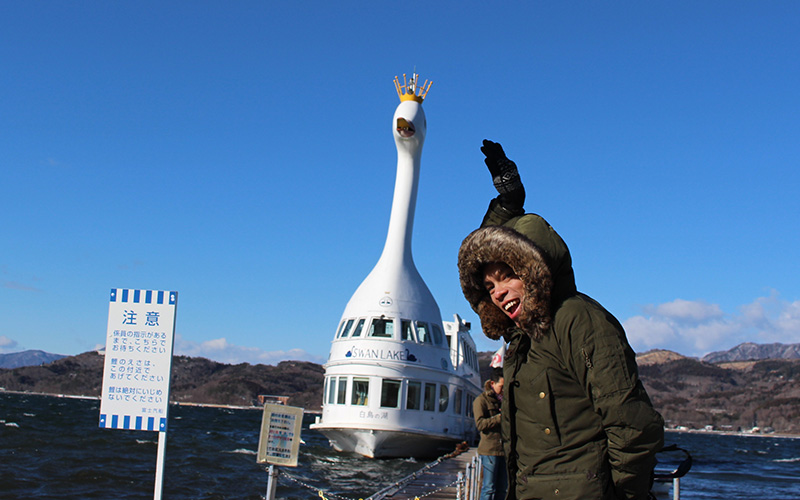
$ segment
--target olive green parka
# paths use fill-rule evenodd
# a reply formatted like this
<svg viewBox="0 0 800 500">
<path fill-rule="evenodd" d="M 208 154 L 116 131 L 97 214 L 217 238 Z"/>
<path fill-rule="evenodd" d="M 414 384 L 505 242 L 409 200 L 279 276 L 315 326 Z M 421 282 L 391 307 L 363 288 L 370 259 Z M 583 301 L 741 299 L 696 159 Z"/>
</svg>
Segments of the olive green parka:
<svg viewBox="0 0 800 500">
<path fill-rule="evenodd" d="M 504 338 L 509 344 L 503 368 L 505 384 L 502 406 L 502 429 L 510 482 L 508 500 L 552 499 L 556 500 L 577 499 L 646 499 L 651 485 L 656 453 L 663 447 L 663 419 L 654 409 L 639 378 L 634 353 L 619 322 L 596 301 L 577 291 L 568 246 L 544 219 L 534 214 L 517 215 L 509 212 L 494 200 L 481 227 L 464 240 L 459 253 L 459 272 L 464 295 L 481 318 L 482 328 L 489 338 Z M 482 267 L 489 262 L 503 262 L 509 265 L 526 286 L 519 328 L 493 303 L 483 283 Z"/>
</svg>

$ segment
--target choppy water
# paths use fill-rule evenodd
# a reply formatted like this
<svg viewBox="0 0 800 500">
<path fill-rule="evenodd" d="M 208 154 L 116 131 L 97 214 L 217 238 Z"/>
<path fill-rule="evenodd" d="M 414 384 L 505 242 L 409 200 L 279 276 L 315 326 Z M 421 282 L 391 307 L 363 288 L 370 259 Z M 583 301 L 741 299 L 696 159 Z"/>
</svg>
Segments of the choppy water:
<svg viewBox="0 0 800 500">
<path fill-rule="evenodd" d="M 95 499 L 149 498 L 153 496 L 158 434 L 153 432 L 99 429 L 99 401 L 0 393 L 0 498 Z M 165 499 L 259 499 L 265 496 L 267 477 L 264 467 L 255 464 L 261 418 L 261 411 L 197 407 L 171 406 L 167 441 L 163 495 Z M 692 451 L 695 465 L 681 483 L 681 498 L 720 500 L 761 498 L 775 500 L 800 499 L 800 439 L 669 433 L 667 441 Z M 354 454 L 339 454 L 332 451 L 322 435 L 307 428 L 313 418 L 307 417 L 304 422 L 298 468 L 281 468 L 297 480 L 280 479 L 276 497 L 284 499 L 317 499 L 320 489 L 329 497 L 365 498 L 425 465 L 411 460 L 370 460 Z"/>
</svg>

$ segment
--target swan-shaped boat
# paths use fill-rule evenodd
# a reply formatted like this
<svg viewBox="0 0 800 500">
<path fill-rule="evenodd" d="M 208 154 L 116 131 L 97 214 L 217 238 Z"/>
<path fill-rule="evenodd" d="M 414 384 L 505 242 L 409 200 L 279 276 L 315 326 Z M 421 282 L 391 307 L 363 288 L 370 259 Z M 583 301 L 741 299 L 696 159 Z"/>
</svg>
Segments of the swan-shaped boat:
<svg viewBox="0 0 800 500">
<path fill-rule="evenodd" d="M 368 457 L 433 457 L 454 450 L 455 444 L 464 441 L 473 442 L 477 435 L 472 413 L 472 403 L 481 391 L 477 354 L 469 323 L 454 315 L 454 321 L 442 321 L 439 306 L 414 265 L 411 250 L 411 240 L 419 177 L 420 160 L 427 126 L 422 104 L 431 86 L 430 81 L 418 86 L 418 75 L 414 73 L 409 81 L 403 74 L 403 84 L 395 77 L 394 82 L 400 101 L 392 121 L 392 131 L 397 149 L 397 173 L 387 239 L 378 262 L 348 302 L 335 333 L 325 371 L 325 379 L 322 414 L 310 427 L 323 433 L 337 451 L 355 452 Z"/>
</svg>

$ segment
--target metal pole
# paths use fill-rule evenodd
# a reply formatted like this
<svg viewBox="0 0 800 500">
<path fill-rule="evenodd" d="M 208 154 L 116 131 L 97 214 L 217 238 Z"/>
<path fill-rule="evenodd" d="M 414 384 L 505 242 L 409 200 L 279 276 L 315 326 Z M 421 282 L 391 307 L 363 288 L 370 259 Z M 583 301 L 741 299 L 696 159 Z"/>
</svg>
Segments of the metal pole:
<svg viewBox="0 0 800 500">
<path fill-rule="evenodd" d="M 475 477 L 476 473 L 475 466 L 475 456 L 467 465 L 468 477 L 468 485 L 467 500 L 472 500 L 476 497 L 475 492 Z"/>
<path fill-rule="evenodd" d="M 464 476 L 463 472 L 459 471 L 458 473 L 457 480 L 457 499 L 461 500 L 462 498 Z"/>
<path fill-rule="evenodd" d="M 680 489 L 679 482 L 680 484 L 680 479 L 681 478 L 677 477 L 673 479 L 673 500 L 679 500 L 680 496 Z"/>
<path fill-rule="evenodd" d="M 471 500 L 479 498 L 480 485 L 479 484 L 481 472 L 481 465 L 480 460 L 477 454 L 473 459 L 473 472 L 472 491 L 472 495 Z"/>
<path fill-rule="evenodd" d="M 276 467 L 271 464 L 268 470 L 268 479 L 266 496 L 265 500 L 274 500 L 275 496 L 277 481 L 278 471 Z"/>
<path fill-rule="evenodd" d="M 469 493 L 468 500 L 474 500 L 478 498 L 478 494 L 479 488 L 478 489 L 479 469 L 479 458 L 476 454 L 472 459 L 469 465 L 470 481 L 470 489 Z"/>
<path fill-rule="evenodd" d="M 470 500 L 471 487 L 472 475 L 471 468 L 471 464 L 472 463 L 468 462 L 465 467 L 465 481 L 464 500 Z"/>
<path fill-rule="evenodd" d="M 154 500 L 161 500 L 163 487 L 163 479 L 164 463 L 166 444 L 166 431 L 159 431 L 159 436 L 157 454 L 156 473 L 155 477 Z"/>
</svg>

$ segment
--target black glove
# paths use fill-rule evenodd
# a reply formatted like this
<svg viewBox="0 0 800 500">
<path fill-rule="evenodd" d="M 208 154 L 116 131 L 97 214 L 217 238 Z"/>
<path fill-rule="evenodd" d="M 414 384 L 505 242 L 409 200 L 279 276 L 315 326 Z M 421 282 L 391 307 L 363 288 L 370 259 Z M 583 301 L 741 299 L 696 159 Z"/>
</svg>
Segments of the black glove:
<svg viewBox="0 0 800 500">
<path fill-rule="evenodd" d="M 515 163 L 507 158 L 500 144 L 488 140 L 484 140 L 481 150 L 486 157 L 485 162 L 492 176 L 493 182 L 495 187 L 500 194 L 499 199 L 502 206 L 511 211 L 518 211 L 522 209 L 525 199 L 525 191 L 523 186 Z"/>
</svg>

